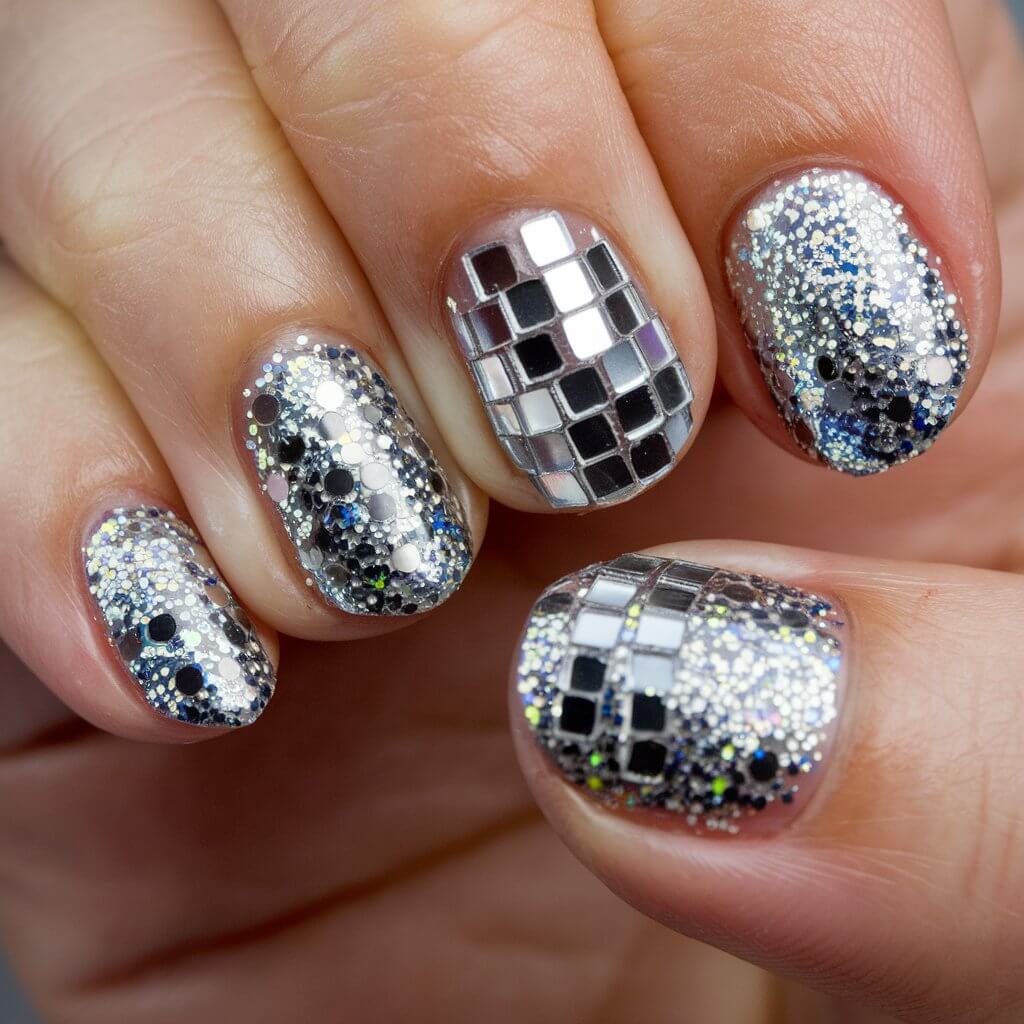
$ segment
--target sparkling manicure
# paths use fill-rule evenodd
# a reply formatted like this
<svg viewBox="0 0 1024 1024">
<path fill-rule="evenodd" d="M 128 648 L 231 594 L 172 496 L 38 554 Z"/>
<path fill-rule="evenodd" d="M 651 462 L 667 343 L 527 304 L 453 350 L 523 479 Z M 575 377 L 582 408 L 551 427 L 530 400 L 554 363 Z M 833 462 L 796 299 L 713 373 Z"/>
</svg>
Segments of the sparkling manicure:
<svg viewBox="0 0 1024 1024">
<path fill-rule="evenodd" d="M 447 303 L 457 338 L 492 425 L 506 454 L 554 507 L 582 507 L 623 501 L 667 473 L 685 444 L 692 427 L 690 382 L 668 331 L 614 244 L 590 221 L 563 212 L 531 210 L 512 213 L 476 232 L 471 246 L 453 265 Z"/>
<path fill-rule="evenodd" d="M 305 333 L 296 335 L 263 362 L 251 387 L 244 390 L 247 425 L 246 447 L 250 450 L 264 491 L 278 509 L 285 530 L 296 549 L 308 579 L 330 602 L 349 613 L 395 615 L 424 611 L 444 601 L 458 588 L 470 566 L 472 551 L 469 530 L 462 507 L 428 444 L 416 429 L 383 375 L 359 351 L 326 337 Z"/>
<path fill-rule="evenodd" d="M 183 722 L 206 726 L 242 726 L 254 722 L 268 702 L 274 689 L 274 670 L 246 612 L 238 605 L 195 532 L 171 511 L 154 507 L 133 507 L 111 510 L 91 533 L 83 552 L 87 581 L 110 640 L 149 704 L 163 715 Z"/>
<path fill-rule="evenodd" d="M 517 668 L 517 685 L 527 723 L 567 779 L 613 805 L 673 811 L 697 829 L 734 833 L 756 815 L 776 816 L 798 809 L 825 757 L 837 714 L 842 655 L 840 614 L 826 599 L 755 576 L 657 557 L 629 555 L 588 568 L 551 586 L 533 607 L 522 638 Z"/>
<path fill-rule="evenodd" d="M 968 336 L 958 311 L 957 299 L 943 279 L 941 261 L 909 226 L 902 207 L 873 182 L 854 171 L 814 170 L 772 183 L 738 219 L 728 247 L 727 274 L 751 346 L 760 361 L 765 380 L 797 442 L 811 454 L 842 471 L 857 475 L 876 473 L 925 452 L 952 416 L 969 366 Z"/>
</svg>

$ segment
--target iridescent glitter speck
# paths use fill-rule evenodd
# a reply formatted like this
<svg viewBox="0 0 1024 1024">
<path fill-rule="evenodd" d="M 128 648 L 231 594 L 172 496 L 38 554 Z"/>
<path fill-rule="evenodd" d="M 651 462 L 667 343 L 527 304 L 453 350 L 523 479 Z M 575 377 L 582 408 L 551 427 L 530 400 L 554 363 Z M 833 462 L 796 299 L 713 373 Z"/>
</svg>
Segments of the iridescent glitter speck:
<svg viewBox="0 0 1024 1024">
<path fill-rule="evenodd" d="M 957 298 L 943 281 L 941 261 L 910 227 L 902 208 L 875 183 L 850 170 L 815 170 L 773 183 L 738 217 L 726 258 L 727 275 L 751 346 L 758 356 L 768 386 L 799 445 L 835 468 L 858 476 L 881 471 L 926 451 L 952 416 L 969 366 L 967 333 L 959 315 Z"/>
<path fill-rule="evenodd" d="M 799 804 L 810 774 L 819 770 L 837 717 L 842 654 L 840 614 L 826 599 L 758 577 L 662 558 L 627 554 L 611 562 L 590 567 L 551 586 L 534 605 L 523 634 L 517 668 L 517 684 L 525 718 L 541 744 L 568 779 L 598 797 L 620 806 L 660 808 L 676 813 L 697 829 L 736 833 L 747 818 Z"/>
<path fill-rule="evenodd" d="M 428 610 L 446 599 L 462 583 L 472 558 L 471 538 L 462 507 L 437 459 L 406 413 L 384 376 L 357 350 L 321 335 L 300 333 L 262 362 L 252 385 L 244 390 L 247 448 L 251 453 L 264 491 L 277 508 L 309 581 L 332 603 L 350 613 L 398 615 Z"/>
<path fill-rule="evenodd" d="M 237 603 L 196 534 L 170 510 L 142 507 L 116 509 L 106 514 L 90 535 L 83 552 L 86 576 L 108 636 L 148 703 L 163 715 L 188 723 L 207 726 L 243 726 L 255 721 L 269 700 L 274 688 L 274 671 L 248 616 Z"/>
</svg>

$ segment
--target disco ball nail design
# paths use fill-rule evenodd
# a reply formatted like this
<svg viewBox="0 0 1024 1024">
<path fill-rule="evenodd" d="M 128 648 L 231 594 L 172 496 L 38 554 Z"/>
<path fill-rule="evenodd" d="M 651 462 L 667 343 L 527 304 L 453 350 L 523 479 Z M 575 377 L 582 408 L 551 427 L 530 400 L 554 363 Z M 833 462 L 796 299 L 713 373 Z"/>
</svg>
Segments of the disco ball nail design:
<svg viewBox="0 0 1024 1024">
<path fill-rule="evenodd" d="M 247 448 L 251 454 L 264 492 L 276 507 L 310 584 L 336 607 L 354 614 L 405 615 L 425 611 L 443 602 L 461 585 L 473 559 L 470 532 L 463 509 L 437 459 L 406 413 L 384 375 L 358 350 L 322 335 L 297 333 L 261 363 L 252 384 L 243 391 Z"/>
<path fill-rule="evenodd" d="M 942 261 L 912 229 L 901 206 L 872 181 L 853 171 L 816 169 L 775 182 L 758 195 L 737 220 L 727 251 L 726 272 L 750 345 L 759 360 L 765 380 L 798 445 L 835 469 L 855 475 L 875 474 L 927 451 L 952 416 L 969 368 L 968 337 L 957 298 L 944 279 Z"/>
<path fill-rule="evenodd" d="M 273 693 L 275 678 L 272 666 L 249 617 L 235 599 L 194 531 L 170 510 L 141 506 L 110 510 L 91 532 L 83 551 L 86 578 L 109 640 L 150 706 L 167 717 L 194 725 L 239 727 L 250 724 L 259 716 Z"/>
<path fill-rule="evenodd" d="M 477 232 L 480 241 L 459 257 L 452 270 L 447 305 L 457 339 L 498 440 L 513 464 L 527 475 L 546 500 L 555 508 L 577 508 L 622 502 L 669 472 L 692 430 L 690 382 L 669 333 L 613 243 L 596 226 L 583 218 L 554 211 L 518 211 Z"/>
<path fill-rule="evenodd" d="M 754 817 L 784 818 L 802 807 L 810 781 L 822 770 L 837 717 L 842 660 L 843 616 L 829 600 L 763 578 L 665 558 L 629 554 L 579 572 L 552 585 L 533 606 L 521 640 L 515 679 L 524 717 L 540 745 L 567 779 L 600 800 L 624 808 L 650 808 L 674 813 L 699 831 L 737 833 Z"/>
</svg>

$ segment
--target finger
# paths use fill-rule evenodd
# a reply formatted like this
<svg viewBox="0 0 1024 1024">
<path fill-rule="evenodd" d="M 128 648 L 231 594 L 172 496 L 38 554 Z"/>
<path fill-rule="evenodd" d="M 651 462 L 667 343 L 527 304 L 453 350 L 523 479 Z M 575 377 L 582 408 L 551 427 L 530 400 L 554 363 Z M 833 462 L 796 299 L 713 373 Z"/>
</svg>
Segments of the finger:
<svg viewBox="0 0 1024 1024">
<path fill-rule="evenodd" d="M 864 474 L 885 470 L 926 450 L 974 390 L 991 350 L 999 302 L 998 260 L 987 184 L 973 121 L 941 1 L 897 5 L 880 0 L 864 4 L 760 2 L 634 4 L 599 0 L 600 22 L 621 81 L 677 211 L 696 248 L 717 305 L 721 343 L 721 373 L 734 398 L 771 437 L 845 472 Z"/>
<path fill-rule="evenodd" d="M 513 689 L 517 745 L 529 781 L 548 818 L 582 860 L 628 902 L 668 925 L 771 969 L 880 1006 L 905 1020 L 1008 1020 L 1024 995 L 1015 965 L 1024 927 L 1016 910 L 1024 890 L 1021 852 L 1018 709 L 1022 663 L 1015 637 L 1024 601 L 1019 578 L 984 571 L 855 560 L 780 547 L 705 543 L 600 564 L 551 586 L 534 607 L 522 639 Z"/>
<path fill-rule="evenodd" d="M 4 475 L 18 485 L 3 487 L 0 518 L 6 536 L 18 541 L 0 546 L 0 631 L 4 640 L 69 708 L 101 728 L 134 738 L 186 742 L 205 735 L 197 726 L 246 726 L 258 717 L 273 691 L 274 671 L 269 652 L 247 613 L 239 606 L 196 534 L 173 510 L 181 504 L 169 474 L 119 388 L 71 321 L 4 261 L 0 262 L 0 343 L 8 388 L 19 400 L 3 405 Z"/>
<path fill-rule="evenodd" d="M 0 155 L 0 226 L 21 264 L 77 315 L 142 416 L 228 577 L 257 613 L 288 633 L 334 638 L 379 632 L 410 612 L 429 609 L 453 593 L 464 576 L 483 528 L 484 506 L 444 451 L 357 265 L 264 109 L 224 20 L 207 0 L 156 0 L 140 19 L 135 3 L 111 0 L 71 10 L 56 0 L 16 8 L 0 36 L 0 129 L 9 143 Z M 41 51 L 27 41 L 39 38 L 48 41 Z"/>
<path fill-rule="evenodd" d="M 223 4 L 263 93 L 372 282 L 443 433 L 468 473 L 499 500 L 523 509 L 578 508 L 624 501 L 668 473 L 706 409 L 714 374 L 714 344 L 704 285 L 618 87 L 587 1 L 439 4 L 426 0 L 397 4 L 315 2 L 296 7 L 277 0 L 257 4 L 228 0 Z"/>
</svg>

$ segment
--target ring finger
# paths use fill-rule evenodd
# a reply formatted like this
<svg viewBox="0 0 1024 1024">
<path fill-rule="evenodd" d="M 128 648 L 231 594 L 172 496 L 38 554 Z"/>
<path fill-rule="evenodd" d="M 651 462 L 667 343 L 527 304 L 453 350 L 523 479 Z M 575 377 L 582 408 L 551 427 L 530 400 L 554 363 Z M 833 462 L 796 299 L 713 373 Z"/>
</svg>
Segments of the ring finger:
<svg viewBox="0 0 1024 1024">
<path fill-rule="evenodd" d="M 214 6 L 202 0 L 156 0 L 141 18 L 136 4 L 115 0 L 75 8 L 50 1 L 16 7 L 0 35 L 0 126 L 8 142 L 0 154 L 0 228 L 16 260 L 77 316 L 134 403 L 180 486 L 188 507 L 235 588 L 261 617 L 288 633 L 332 639 L 378 631 L 386 625 L 334 613 L 402 615 L 437 605 L 458 586 L 471 560 L 471 536 L 482 533 L 484 506 L 442 447 L 357 265 L 259 100 L 234 40 Z M 30 40 L 48 40 L 40 52 Z"/>
</svg>

